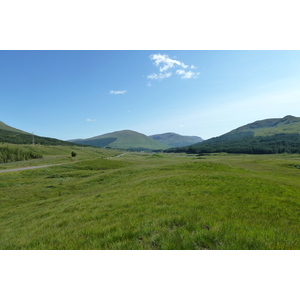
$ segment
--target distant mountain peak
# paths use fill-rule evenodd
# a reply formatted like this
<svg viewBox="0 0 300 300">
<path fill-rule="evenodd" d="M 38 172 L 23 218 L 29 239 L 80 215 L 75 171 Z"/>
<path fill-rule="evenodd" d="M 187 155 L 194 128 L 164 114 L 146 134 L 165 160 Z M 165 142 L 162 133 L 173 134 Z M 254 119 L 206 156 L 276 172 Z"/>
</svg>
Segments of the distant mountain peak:
<svg viewBox="0 0 300 300">
<path fill-rule="evenodd" d="M 281 120 L 284 121 L 297 121 L 300 119 L 296 117 L 291 115 L 288 115 L 286 116 Z"/>
</svg>

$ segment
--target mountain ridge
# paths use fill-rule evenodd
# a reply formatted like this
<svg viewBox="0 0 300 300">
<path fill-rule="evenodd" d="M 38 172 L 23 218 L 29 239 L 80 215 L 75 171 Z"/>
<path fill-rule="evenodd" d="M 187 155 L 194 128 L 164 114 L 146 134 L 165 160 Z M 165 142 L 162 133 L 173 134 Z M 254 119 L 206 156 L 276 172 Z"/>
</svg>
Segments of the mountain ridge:
<svg viewBox="0 0 300 300">
<path fill-rule="evenodd" d="M 117 131 L 85 139 L 75 139 L 68 141 L 62 141 L 55 139 L 35 136 L 36 143 L 47 144 L 66 144 L 75 143 L 84 145 L 142 151 L 145 150 L 157 151 L 164 150 L 168 152 L 188 151 L 196 153 L 226 152 L 231 153 L 300 153 L 300 118 L 290 115 L 280 118 L 275 118 L 260 120 L 244 125 L 233 130 L 218 137 L 212 138 L 204 141 L 200 137 L 188 136 L 181 136 L 173 132 L 148 136 L 138 132 L 130 130 L 125 130 Z M 32 141 L 32 135 L 28 133 L 12 127 L 0 121 L 0 142 L 4 142 L 20 144 L 30 144 Z M 191 144 L 184 147 L 175 147 L 169 144 L 173 137 L 178 138 L 198 138 L 203 141 Z M 164 140 L 164 143 L 159 142 Z"/>
</svg>

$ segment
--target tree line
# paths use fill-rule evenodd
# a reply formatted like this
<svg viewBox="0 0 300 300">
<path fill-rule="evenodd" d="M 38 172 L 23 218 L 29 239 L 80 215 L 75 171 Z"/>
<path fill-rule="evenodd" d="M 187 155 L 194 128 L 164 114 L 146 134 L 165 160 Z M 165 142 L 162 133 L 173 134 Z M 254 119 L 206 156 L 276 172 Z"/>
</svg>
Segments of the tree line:
<svg viewBox="0 0 300 300">
<path fill-rule="evenodd" d="M 300 154 L 300 134 L 296 133 L 294 134 L 278 134 L 271 136 L 258 136 L 254 137 L 249 135 L 242 138 L 226 137 L 225 136 L 208 140 L 201 143 L 186 147 L 168 149 L 164 152 L 177 152 L 175 153 L 185 152 L 189 154 L 219 153 L 222 152 L 230 153 L 253 154 L 276 154 L 285 153 L 296 154 Z"/>
<path fill-rule="evenodd" d="M 7 147 L 0 147 L 0 163 L 7 163 L 11 162 L 22 161 L 30 159 L 35 159 L 44 157 L 42 155 L 42 154 L 32 151 L 28 150 L 27 151 L 17 148 L 10 148 L 6 146 Z"/>
</svg>

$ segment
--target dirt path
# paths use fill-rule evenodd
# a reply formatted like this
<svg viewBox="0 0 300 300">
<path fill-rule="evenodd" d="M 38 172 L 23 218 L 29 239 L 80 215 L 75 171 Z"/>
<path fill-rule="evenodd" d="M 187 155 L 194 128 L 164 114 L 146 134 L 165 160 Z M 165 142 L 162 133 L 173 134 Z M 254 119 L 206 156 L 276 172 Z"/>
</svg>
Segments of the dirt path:
<svg viewBox="0 0 300 300">
<path fill-rule="evenodd" d="M 43 168 L 47 167 L 56 166 L 64 164 L 65 164 L 67 163 L 62 163 L 60 164 L 47 165 L 39 166 L 28 167 L 18 168 L 12 169 L 0 170 L 0 173 L 10 172 L 19 171 L 34 169 Z M 111 159 L 123 156 L 124 155 L 128 153 L 126 152 L 114 157 L 110 157 L 106 159 Z"/>
<path fill-rule="evenodd" d="M 55 164 L 51 165 L 37 166 L 30 167 L 20 168 L 13 169 L 1 170 L 0 169 L 0 173 L 8 172 L 19 171 L 34 169 L 49 167 L 53 166 L 62 165 L 60 164 Z"/>
<path fill-rule="evenodd" d="M 128 152 L 124 153 L 123 153 L 116 156 L 105 158 L 107 159 L 111 159 L 118 158 L 122 156 L 127 154 Z"/>
</svg>

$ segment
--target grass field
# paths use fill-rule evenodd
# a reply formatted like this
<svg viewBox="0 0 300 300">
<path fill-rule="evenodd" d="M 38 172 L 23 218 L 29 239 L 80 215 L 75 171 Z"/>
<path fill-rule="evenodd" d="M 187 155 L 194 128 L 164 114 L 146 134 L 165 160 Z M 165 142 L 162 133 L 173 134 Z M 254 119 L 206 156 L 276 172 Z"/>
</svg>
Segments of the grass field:
<svg viewBox="0 0 300 300">
<path fill-rule="evenodd" d="M 129 152 L 120 157 L 121 151 L 105 149 L 57 146 L 53 147 L 34 146 L 39 147 L 44 159 L 0 165 L 0 170 L 35 165 L 62 164 L 46 168 L 6 173 L 0 173 L 0 249 L 251 249 L 300 249 L 300 171 L 295 166 L 300 164 L 300 155 L 229 155 L 223 154 L 198 157 L 173 154 L 154 154 Z M 70 158 L 71 150 L 78 154 L 74 160 Z"/>
</svg>

